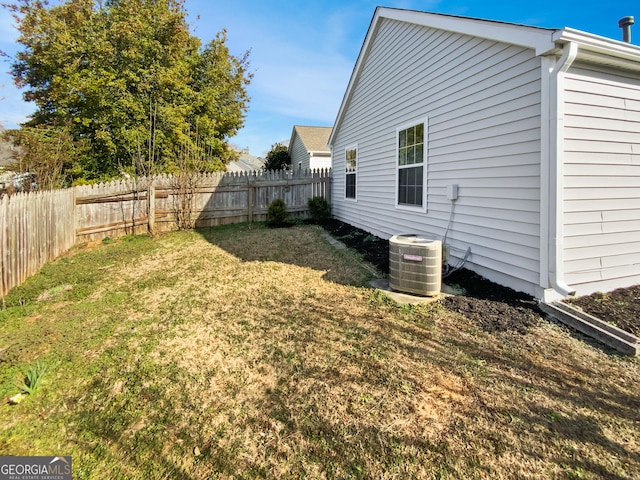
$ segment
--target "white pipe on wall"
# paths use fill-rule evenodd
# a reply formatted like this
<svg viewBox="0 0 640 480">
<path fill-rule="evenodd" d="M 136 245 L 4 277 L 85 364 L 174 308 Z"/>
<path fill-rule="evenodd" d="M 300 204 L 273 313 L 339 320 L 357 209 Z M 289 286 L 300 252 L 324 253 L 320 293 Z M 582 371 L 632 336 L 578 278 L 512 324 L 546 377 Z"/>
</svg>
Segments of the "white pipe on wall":
<svg viewBox="0 0 640 480">
<path fill-rule="evenodd" d="M 550 107 L 550 138 L 551 144 L 549 152 L 549 202 L 548 263 L 549 282 L 554 291 L 563 297 L 575 294 L 575 290 L 570 287 L 566 282 L 564 274 L 564 76 L 573 63 L 578 53 L 578 44 L 574 42 L 568 42 L 564 47 L 562 56 L 551 72 L 549 93 Z"/>
</svg>

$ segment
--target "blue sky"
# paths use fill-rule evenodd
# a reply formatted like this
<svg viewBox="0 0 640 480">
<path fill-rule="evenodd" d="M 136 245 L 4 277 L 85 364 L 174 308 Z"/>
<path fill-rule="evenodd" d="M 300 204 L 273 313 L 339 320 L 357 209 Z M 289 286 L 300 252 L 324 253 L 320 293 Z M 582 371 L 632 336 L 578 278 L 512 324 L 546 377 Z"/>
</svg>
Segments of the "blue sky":
<svg viewBox="0 0 640 480">
<path fill-rule="evenodd" d="M 640 3 L 636 0 L 563 0 L 510 1 L 464 0 L 389 0 L 382 3 L 364 0 L 224 0 L 185 0 L 193 33 L 207 43 L 223 28 L 228 32 L 228 45 L 232 54 L 239 56 L 250 49 L 251 68 L 255 76 L 248 89 L 251 100 L 244 127 L 230 141 L 242 148 L 248 147 L 253 155 L 264 155 L 274 143 L 289 139 L 293 125 L 332 126 L 375 9 L 377 5 L 481 18 L 551 28 L 569 27 L 620 40 L 621 32 L 617 25 L 618 18 L 634 15 L 639 23 L 632 28 L 632 43 L 640 44 Z M 24 121 L 35 108 L 21 100 L 22 94 L 14 86 L 8 73 L 9 63 L 3 62 L 0 69 L 0 123 L 11 129 Z M 17 35 L 8 12 L 0 8 L 0 49 L 13 55 L 19 47 L 14 41 Z"/>
</svg>

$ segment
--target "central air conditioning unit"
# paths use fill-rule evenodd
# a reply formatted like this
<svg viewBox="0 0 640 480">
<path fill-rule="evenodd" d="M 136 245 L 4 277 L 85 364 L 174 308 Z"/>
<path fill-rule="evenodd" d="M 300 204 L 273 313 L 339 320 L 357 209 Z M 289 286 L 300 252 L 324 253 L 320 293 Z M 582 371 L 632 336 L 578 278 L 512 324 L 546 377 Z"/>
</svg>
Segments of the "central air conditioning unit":
<svg viewBox="0 0 640 480">
<path fill-rule="evenodd" d="M 442 241 L 414 234 L 405 234 L 392 236 L 389 242 L 389 268 L 390 272 L 389 281 L 392 290 L 426 296 L 434 296 L 440 293 L 442 278 Z"/>
</svg>

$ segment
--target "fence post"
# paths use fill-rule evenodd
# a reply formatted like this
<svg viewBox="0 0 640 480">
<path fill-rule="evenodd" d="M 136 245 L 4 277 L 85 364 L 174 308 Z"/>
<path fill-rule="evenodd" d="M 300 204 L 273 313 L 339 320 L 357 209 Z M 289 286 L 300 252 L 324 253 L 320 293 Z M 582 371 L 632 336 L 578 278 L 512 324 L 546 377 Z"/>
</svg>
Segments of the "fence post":
<svg viewBox="0 0 640 480">
<path fill-rule="evenodd" d="M 154 236 L 155 230 L 155 187 L 152 183 L 148 188 L 147 195 L 147 201 L 148 223 L 148 231 L 149 235 Z"/>
<path fill-rule="evenodd" d="M 9 288 L 9 283 L 7 259 L 9 255 L 7 242 L 8 232 L 7 220 L 8 210 L 8 195 L 4 194 L 0 199 L 0 294 L 2 297 L 2 309 L 5 310 L 5 296 L 8 292 Z"/>
<path fill-rule="evenodd" d="M 254 183 L 248 180 L 247 185 L 248 185 L 248 189 L 247 202 L 248 202 L 247 209 L 247 221 L 251 224 L 253 220 L 253 214 L 254 192 Z"/>
<path fill-rule="evenodd" d="M 78 220 L 78 212 L 79 210 L 77 204 L 77 194 L 78 186 L 71 187 L 72 191 L 72 215 L 73 219 L 71 223 L 72 237 L 73 239 L 71 243 L 72 246 L 76 244 L 77 240 L 77 233 L 79 221 Z"/>
</svg>

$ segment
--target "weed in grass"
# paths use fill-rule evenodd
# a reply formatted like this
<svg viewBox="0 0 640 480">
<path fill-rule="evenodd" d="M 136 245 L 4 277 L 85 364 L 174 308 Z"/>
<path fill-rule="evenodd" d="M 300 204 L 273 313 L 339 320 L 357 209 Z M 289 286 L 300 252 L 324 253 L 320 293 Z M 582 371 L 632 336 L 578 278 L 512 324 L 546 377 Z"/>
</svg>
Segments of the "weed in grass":
<svg viewBox="0 0 640 480">
<path fill-rule="evenodd" d="M 582 480 L 594 478 L 586 472 L 580 467 L 574 467 L 564 464 L 561 465 L 561 466 L 567 478 L 571 480 Z"/>
<path fill-rule="evenodd" d="M 415 392 L 414 386 L 411 382 L 403 380 L 400 386 L 400 390 L 407 395 L 411 395 Z"/>
<path fill-rule="evenodd" d="M 58 295 L 64 292 L 72 290 L 74 286 L 66 284 L 68 285 L 59 285 L 48 290 L 42 293 L 38 296 L 36 300 L 37 302 L 46 301 L 51 299 L 55 299 Z"/>
<path fill-rule="evenodd" d="M 373 289 L 369 295 L 369 299 L 371 304 L 375 306 L 394 307 L 398 307 L 397 303 L 382 291 L 377 289 Z"/>
<path fill-rule="evenodd" d="M 488 376 L 488 369 L 486 360 L 475 358 L 462 350 L 459 350 L 456 356 L 457 369 L 464 375 L 467 376 L 480 378 Z"/>
<path fill-rule="evenodd" d="M 36 361 L 24 374 L 23 382 L 20 388 L 22 392 L 31 395 L 39 388 L 40 384 L 45 373 L 47 369 L 46 366 L 39 361 Z"/>
<path fill-rule="evenodd" d="M 552 422 L 556 422 L 560 420 L 561 419 L 561 415 L 553 410 L 550 410 L 545 413 L 545 417 L 550 421 Z"/>
</svg>

